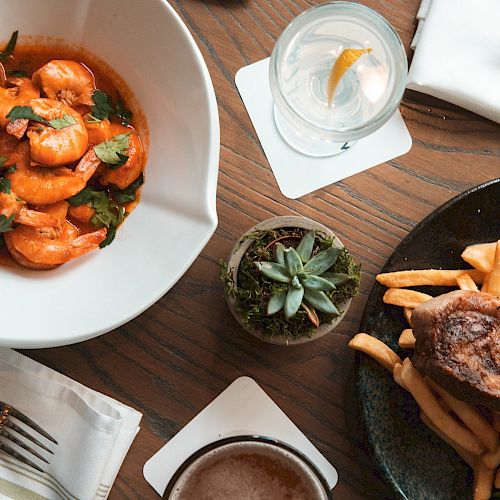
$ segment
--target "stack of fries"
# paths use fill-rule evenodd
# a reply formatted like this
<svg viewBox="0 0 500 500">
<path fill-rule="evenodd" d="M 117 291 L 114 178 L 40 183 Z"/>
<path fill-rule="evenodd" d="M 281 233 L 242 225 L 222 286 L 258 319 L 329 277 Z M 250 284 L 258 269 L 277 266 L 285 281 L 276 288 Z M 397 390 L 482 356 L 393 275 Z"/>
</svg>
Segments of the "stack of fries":
<svg viewBox="0 0 500 500">
<path fill-rule="evenodd" d="M 474 500 L 490 500 L 493 487 L 500 489 L 500 447 L 499 443 L 500 423 L 500 414 L 481 409 L 453 397 L 427 377 L 422 377 L 409 358 L 403 360 L 385 344 L 376 338 L 364 333 L 358 333 L 349 343 L 349 347 L 365 352 L 393 374 L 395 382 L 412 394 L 421 409 L 420 416 L 423 422 L 442 439 L 451 446 L 474 471 Z M 439 286 L 456 286 L 463 290 L 477 290 L 481 284 L 481 291 L 500 297 L 500 240 L 496 242 L 473 245 L 466 248 L 461 257 L 474 268 L 467 270 L 416 270 L 387 273 L 378 275 L 377 281 L 388 288 L 383 298 L 385 303 L 403 307 L 405 316 L 410 328 L 404 329 L 399 338 L 398 345 L 404 349 L 415 348 L 415 339 L 411 327 L 411 315 L 414 308 L 433 297 L 429 295 L 402 287 L 430 285 Z"/>
</svg>

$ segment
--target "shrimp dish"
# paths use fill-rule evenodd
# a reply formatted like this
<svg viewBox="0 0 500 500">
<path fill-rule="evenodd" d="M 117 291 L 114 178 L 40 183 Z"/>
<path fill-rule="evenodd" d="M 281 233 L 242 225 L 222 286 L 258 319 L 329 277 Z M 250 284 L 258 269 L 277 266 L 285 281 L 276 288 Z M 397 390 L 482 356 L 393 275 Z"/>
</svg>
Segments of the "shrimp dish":
<svg viewBox="0 0 500 500">
<path fill-rule="evenodd" d="M 83 255 L 111 244 L 119 227 L 138 203 L 140 189 L 143 183 L 146 157 L 143 139 L 147 131 L 144 120 L 124 82 L 101 62 L 93 64 L 90 58 L 74 49 L 52 46 L 24 46 L 17 43 L 18 32 L 14 32 L 0 55 L 0 257 L 7 255 L 17 265 L 38 270 L 52 269 Z"/>
</svg>

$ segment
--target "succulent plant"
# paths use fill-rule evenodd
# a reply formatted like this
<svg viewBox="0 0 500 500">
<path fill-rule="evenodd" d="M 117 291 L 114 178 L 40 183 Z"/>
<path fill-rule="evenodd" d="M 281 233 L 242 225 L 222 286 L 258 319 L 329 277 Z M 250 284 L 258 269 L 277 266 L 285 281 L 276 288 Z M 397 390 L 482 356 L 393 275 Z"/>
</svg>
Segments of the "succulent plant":
<svg viewBox="0 0 500 500">
<path fill-rule="evenodd" d="M 272 295 L 267 306 L 267 312 L 269 316 L 277 313 L 283 309 L 285 317 L 289 319 L 295 315 L 301 306 L 306 310 L 309 317 L 315 326 L 320 325 L 315 310 L 337 316 L 341 314 L 325 292 L 333 290 L 338 286 L 348 281 L 351 277 L 346 274 L 328 272 L 338 258 L 340 250 L 332 246 L 312 256 L 315 242 L 315 231 L 308 231 L 301 240 L 296 249 L 292 247 L 287 248 L 280 242 L 274 243 L 275 262 L 254 262 L 257 269 L 265 276 L 275 281 L 290 286 Z"/>
</svg>

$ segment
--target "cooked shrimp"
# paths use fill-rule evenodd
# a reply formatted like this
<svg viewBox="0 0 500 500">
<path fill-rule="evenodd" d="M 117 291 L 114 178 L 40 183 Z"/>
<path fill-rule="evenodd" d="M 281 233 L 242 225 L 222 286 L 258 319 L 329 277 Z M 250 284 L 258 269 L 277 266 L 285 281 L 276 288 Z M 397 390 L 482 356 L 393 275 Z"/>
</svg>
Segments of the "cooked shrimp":
<svg viewBox="0 0 500 500">
<path fill-rule="evenodd" d="M 11 181 L 11 189 L 20 197 L 28 203 L 42 205 L 51 204 L 69 198 L 82 190 L 101 162 L 95 155 L 94 151 L 91 149 L 83 156 L 74 171 L 65 167 L 49 168 L 31 165 L 29 143 L 26 141 L 21 143 L 17 151 L 16 171 L 4 175 Z"/>
<path fill-rule="evenodd" d="M 6 72 L 4 67 L 2 63 L 0 63 L 0 87 L 5 87 L 5 86 L 7 79 Z"/>
<path fill-rule="evenodd" d="M 6 116 L 13 107 L 24 105 L 31 99 L 39 98 L 39 89 L 33 83 L 31 79 L 18 77 L 6 78 L 7 83 L 11 84 L 11 87 L 4 88 L 0 88 L 0 126 L 5 128 L 10 123 Z"/>
<path fill-rule="evenodd" d="M 118 188 L 123 189 L 130 185 L 140 174 L 144 167 L 144 152 L 141 140 L 133 128 L 120 125 L 116 123 L 110 123 L 111 138 L 123 133 L 130 132 L 129 141 L 129 146 L 125 153 L 129 158 L 123 165 L 115 169 L 110 169 L 103 164 L 99 173 L 101 181 L 104 185 L 111 184 L 116 185 Z"/>
<path fill-rule="evenodd" d="M 60 217 L 64 212 L 64 217 L 60 218 L 58 228 L 35 228 L 21 225 L 12 231 L 4 234 L 7 248 L 15 260 L 22 265 L 36 269 L 53 267 L 62 264 L 98 248 L 99 244 L 105 239 L 107 230 L 103 228 L 80 236 L 78 229 L 66 220 L 67 202 L 62 202 L 48 207 L 40 207 L 53 217 L 56 213 Z"/>
<path fill-rule="evenodd" d="M 88 116 L 84 120 L 88 134 L 89 147 L 92 147 L 100 143 L 108 140 L 112 138 L 114 134 L 113 134 L 110 121 L 106 119 L 101 121 L 88 121 Z"/>
<path fill-rule="evenodd" d="M 12 191 L 9 193 L 0 193 L 0 215 L 4 215 L 6 217 L 10 217 L 14 215 L 14 222 L 25 225 L 36 227 L 54 227 L 58 225 L 58 221 L 46 213 L 29 209 L 24 201 L 20 200 Z"/>
<path fill-rule="evenodd" d="M 78 206 L 70 206 L 68 209 L 68 215 L 74 220 L 81 223 L 89 223 L 94 215 L 96 214 L 96 210 L 88 204 L 83 204 Z"/>
<path fill-rule="evenodd" d="M 93 105 L 92 96 L 95 89 L 95 82 L 93 74 L 84 66 L 76 61 L 68 60 L 52 60 L 36 71 L 32 76 L 33 82 L 41 87 L 43 91 L 48 98 L 62 101 L 71 107 L 82 105 Z"/>
<path fill-rule="evenodd" d="M 9 134 L 4 130 L 0 129 L 0 156 L 10 156 L 16 149 L 18 145 L 16 138 Z"/>
</svg>

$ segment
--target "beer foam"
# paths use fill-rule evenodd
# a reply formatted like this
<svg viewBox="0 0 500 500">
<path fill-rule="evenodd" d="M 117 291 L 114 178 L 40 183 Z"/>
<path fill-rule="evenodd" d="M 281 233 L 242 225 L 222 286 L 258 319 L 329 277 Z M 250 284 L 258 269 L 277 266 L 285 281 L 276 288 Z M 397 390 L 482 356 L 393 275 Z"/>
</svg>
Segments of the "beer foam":
<svg viewBox="0 0 500 500">
<path fill-rule="evenodd" d="M 190 464 L 175 483 L 169 498 L 173 500 L 219 500 L 223 499 L 240 500 L 262 500 L 271 498 L 275 500 L 326 500 L 327 496 L 321 482 L 313 470 L 298 457 L 288 451 L 270 443 L 252 441 L 226 444 L 203 455 Z"/>
</svg>

